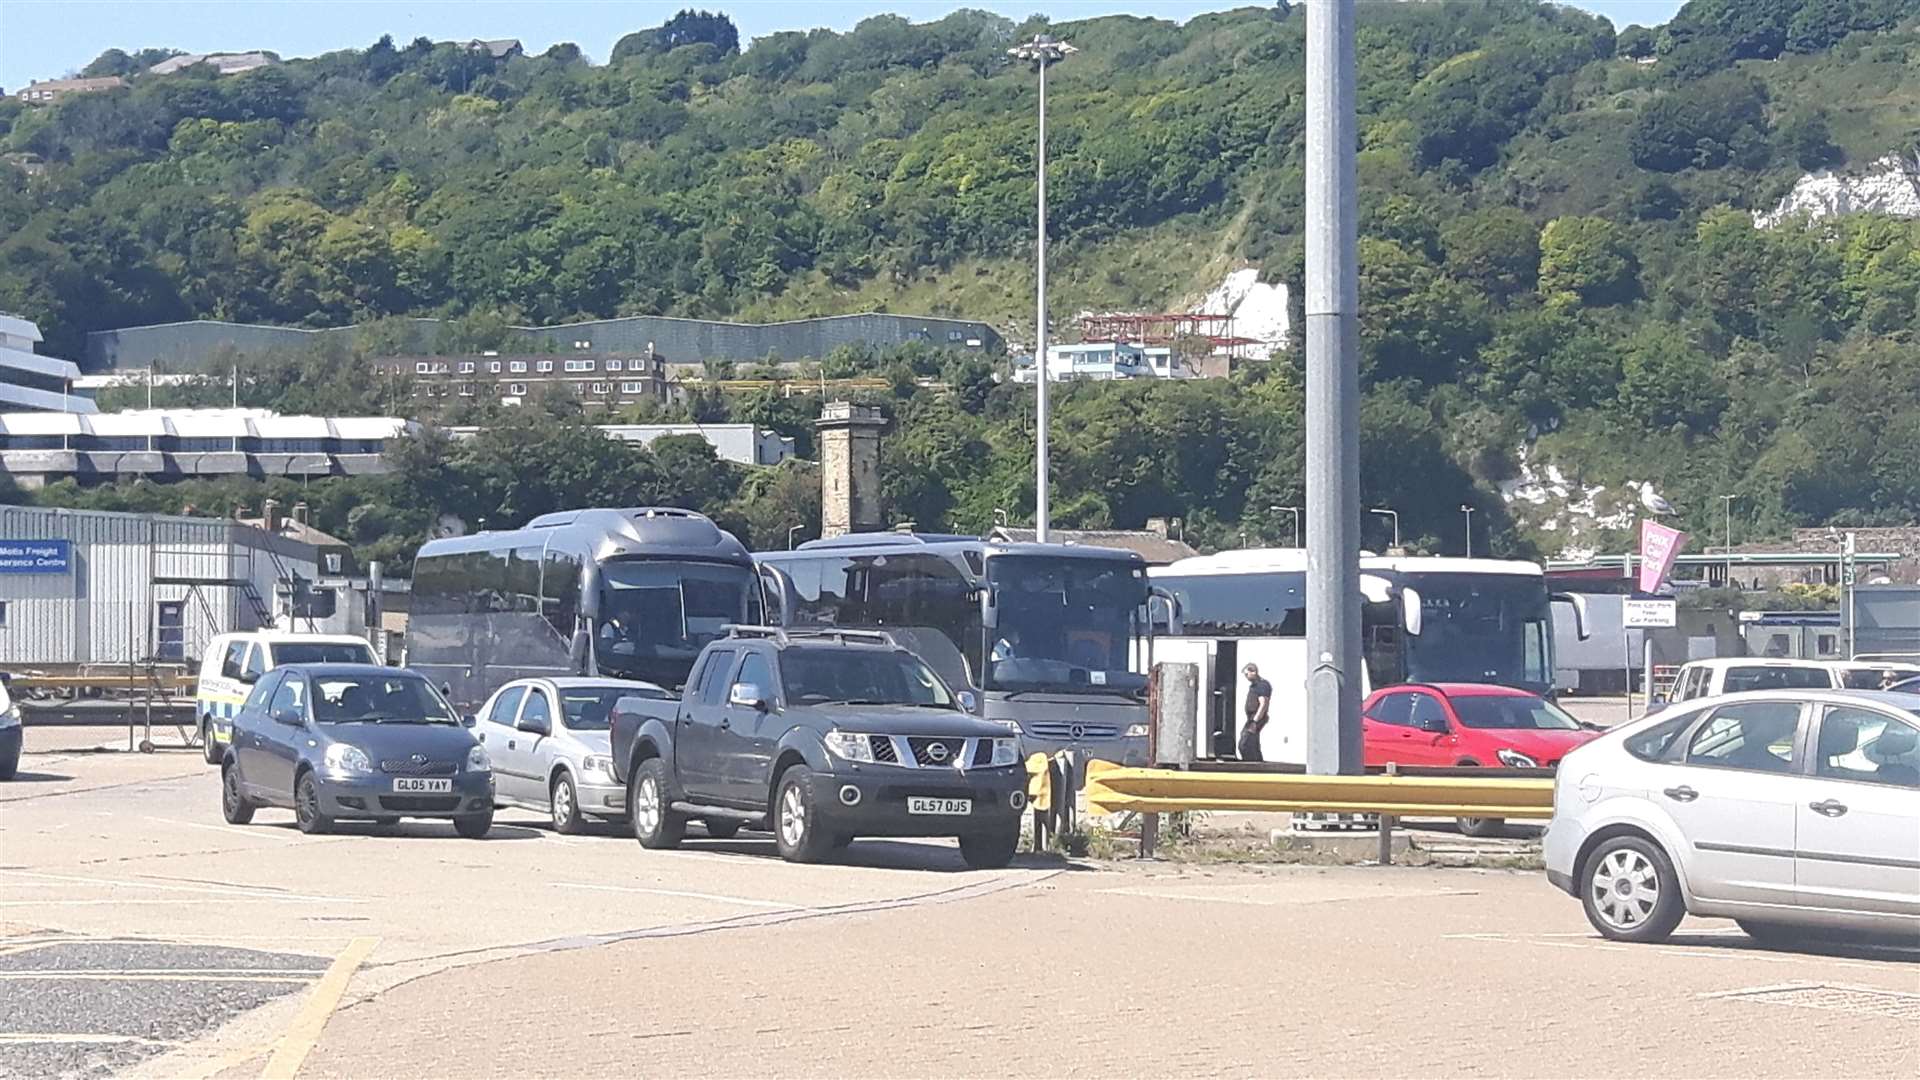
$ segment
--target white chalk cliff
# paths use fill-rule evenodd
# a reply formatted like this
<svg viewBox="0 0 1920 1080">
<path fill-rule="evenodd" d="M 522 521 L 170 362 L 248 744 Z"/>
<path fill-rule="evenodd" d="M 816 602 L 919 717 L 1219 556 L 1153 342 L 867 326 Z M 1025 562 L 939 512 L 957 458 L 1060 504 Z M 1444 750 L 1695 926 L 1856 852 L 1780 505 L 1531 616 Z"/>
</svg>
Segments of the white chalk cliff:
<svg viewBox="0 0 1920 1080">
<path fill-rule="evenodd" d="M 1268 284 L 1259 281 L 1259 270 L 1250 267 L 1233 271 L 1207 294 L 1194 313 L 1233 316 L 1231 336 L 1252 339 L 1261 344 L 1249 347 L 1241 354 L 1267 360 L 1274 353 L 1284 350 L 1289 335 L 1288 288 L 1285 283 Z"/>
<path fill-rule="evenodd" d="M 1822 170 L 1803 176 L 1771 212 L 1754 211 L 1755 225 L 1766 229 L 1802 215 L 1813 220 L 1843 214 L 1869 212 L 1904 218 L 1920 218 L 1920 161 L 1895 153 L 1876 160 L 1863 171 L 1845 172 Z"/>
</svg>

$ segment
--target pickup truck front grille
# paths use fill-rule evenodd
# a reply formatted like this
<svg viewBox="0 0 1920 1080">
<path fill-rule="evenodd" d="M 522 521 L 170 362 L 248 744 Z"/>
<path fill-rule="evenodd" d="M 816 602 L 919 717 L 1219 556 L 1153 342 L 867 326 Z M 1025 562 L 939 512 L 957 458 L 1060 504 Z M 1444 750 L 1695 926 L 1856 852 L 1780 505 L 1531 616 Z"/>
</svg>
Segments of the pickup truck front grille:
<svg viewBox="0 0 1920 1080">
<path fill-rule="evenodd" d="M 956 738 L 938 738 L 910 737 L 908 741 L 915 763 L 921 767 L 953 767 L 962 765 L 965 760 L 962 756 L 965 751 L 967 740 Z"/>
<path fill-rule="evenodd" d="M 875 763 L 922 769 L 963 769 L 992 767 L 994 740 L 989 738 L 870 735 L 868 739 Z"/>
</svg>

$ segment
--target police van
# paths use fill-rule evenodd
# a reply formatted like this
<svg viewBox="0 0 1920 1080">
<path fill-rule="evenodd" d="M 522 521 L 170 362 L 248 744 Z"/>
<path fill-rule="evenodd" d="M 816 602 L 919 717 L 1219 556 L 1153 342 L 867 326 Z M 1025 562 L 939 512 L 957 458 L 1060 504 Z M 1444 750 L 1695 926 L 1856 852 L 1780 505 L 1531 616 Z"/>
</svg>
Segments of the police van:
<svg viewBox="0 0 1920 1080">
<path fill-rule="evenodd" d="M 367 640 L 349 635 L 326 635 L 280 631 L 252 631 L 218 635 L 211 641 L 203 657 L 197 682 L 195 713 L 206 762 L 218 765 L 231 738 L 232 720 L 258 680 L 274 668 L 297 663 L 378 663 Z"/>
</svg>

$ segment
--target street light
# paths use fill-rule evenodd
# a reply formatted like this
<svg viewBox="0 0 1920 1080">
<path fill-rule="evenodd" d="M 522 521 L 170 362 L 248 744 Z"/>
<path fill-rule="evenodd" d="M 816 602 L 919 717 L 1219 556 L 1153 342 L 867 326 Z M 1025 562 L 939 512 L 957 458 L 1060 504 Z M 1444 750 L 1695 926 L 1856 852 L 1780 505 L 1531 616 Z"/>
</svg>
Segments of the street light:
<svg viewBox="0 0 1920 1080">
<path fill-rule="evenodd" d="M 1273 505 L 1268 507 L 1269 512 L 1286 512 L 1292 515 L 1293 539 L 1293 547 L 1297 549 L 1300 545 L 1300 520 L 1301 508 L 1293 506 L 1281 506 Z"/>
<path fill-rule="evenodd" d="M 1731 503 L 1738 496 L 1731 494 L 1723 494 L 1719 496 L 1723 501 L 1725 512 L 1726 540 L 1725 557 L 1726 588 L 1733 587 L 1732 571 L 1733 567 L 1732 550 L 1733 543 L 1732 532 Z"/>
<path fill-rule="evenodd" d="M 1078 51 L 1074 46 L 1040 33 L 1032 41 L 1008 49 L 1008 55 L 1034 64 L 1037 68 L 1039 89 L 1037 155 L 1036 329 L 1035 361 L 1036 381 L 1036 541 L 1047 542 L 1049 526 L 1048 378 L 1046 348 L 1047 326 L 1046 281 L 1046 73 L 1049 66 Z"/>
<path fill-rule="evenodd" d="M 1471 517 L 1474 508 L 1467 504 L 1462 504 L 1460 508 L 1465 516 L 1466 525 L 1465 532 L 1465 557 L 1471 559 L 1472 555 Z"/>
<path fill-rule="evenodd" d="M 792 550 L 795 545 L 795 534 L 804 528 L 804 524 L 797 524 L 787 529 L 787 549 Z"/>
<path fill-rule="evenodd" d="M 1399 521 L 1397 511 L 1385 508 L 1370 509 L 1369 513 L 1391 517 L 1392 526 L 1393 548 L 1397 550 L 1401 548 Z"/>
</svg>

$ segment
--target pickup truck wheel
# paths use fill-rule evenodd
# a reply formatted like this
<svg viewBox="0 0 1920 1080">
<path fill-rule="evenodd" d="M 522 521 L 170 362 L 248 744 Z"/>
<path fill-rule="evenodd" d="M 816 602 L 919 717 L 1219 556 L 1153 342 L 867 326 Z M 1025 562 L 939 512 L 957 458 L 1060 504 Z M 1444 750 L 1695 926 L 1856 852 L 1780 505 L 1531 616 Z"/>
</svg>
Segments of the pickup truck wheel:
<svg viewBox="0 0 1920 1080">
<path fill-rule="evenodd" d="M 819 818 L 813 772 L 804 765 L 794 765 L 784 773 L 778 786 L 772 816 L 778 851 L 785 860 L 798 863 L 821 862 L 832 849 L 833 834 Z"/>
<path fill-rule="evenodd" d="M 575 835 L 583 832 L 583 819 L 579 808 L 576 788 L 569 775 L 563 772 L 554 779 L 550 791 L 551 820 L 555 832 L 564 835 Z"/>
<path fill-rule="evenodd" d="M 704 823 L 708 835 L 712 838 L 722 840 L 731 839 L 740 831 L 741 822 L 728 819 L 706 819 Z"/>
<path fill-rule="evenodd" d="M 962 856 L 969 869 L 1000 869 L 1009 865 L 1017 849 L 1020 835 L 1017 824 L 1013 828 L 994 833 L 988 833 L 960 836 L 959 843 Z"/>
<path fill-rule="evenodd" d="M 685 816 L 673 811 L 669 805 L 666 769 L 662 758 L 649 758 L 630 777 L 628 789 L 628 810 L 635 837 L 642 846 L 649 849 L 666 849 L 676 847 L 684 837 L 687 820 Z"/>
</svg>

